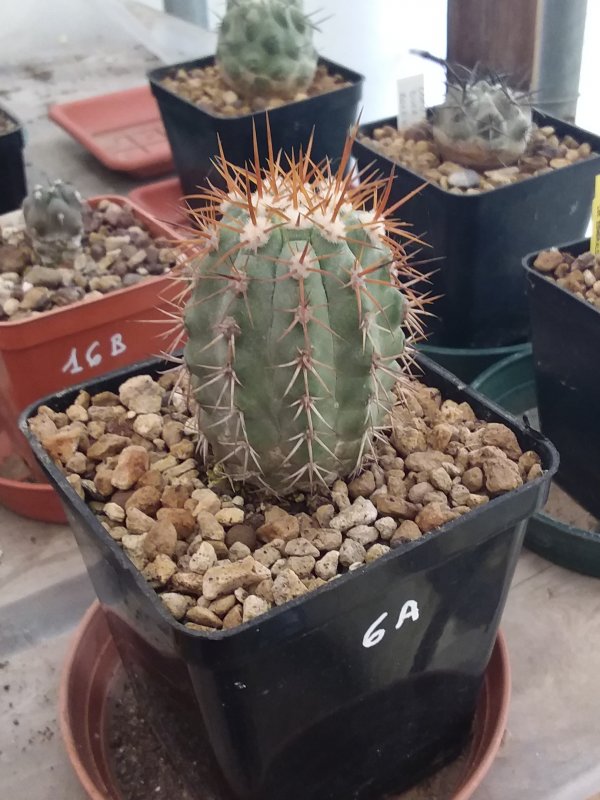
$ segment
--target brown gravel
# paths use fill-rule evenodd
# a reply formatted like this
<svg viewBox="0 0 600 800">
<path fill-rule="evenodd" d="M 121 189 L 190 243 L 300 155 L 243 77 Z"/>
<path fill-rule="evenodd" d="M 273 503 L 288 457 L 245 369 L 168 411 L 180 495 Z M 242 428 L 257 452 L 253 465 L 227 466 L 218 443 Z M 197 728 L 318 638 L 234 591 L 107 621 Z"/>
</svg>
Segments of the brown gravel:
<svg viewBox="0 0 600 800">
<path fill-rule="evenodd" d="M 288 103 L 303 100 L 350 85 L 338 73 L 330 74 L 324 65 L 318 66 L 313 83 L 303 92 L 299 92 L 291 101 L 276 97 L 267 99 L 259 97 L 248 99 L 241 98 L 224 82 L 218 67 L 212 66 L 190 69 L 180 69 L 162 80 L 162 85 L 168 90 L 217 116 L 232 117 L 246 115 L 255 112 L 272 109 Z"/>
<path fill-rule="evenodd" d="M 536 477 L 542 473 L 539 458 L 533 451 L 523 454 L 514 434 L 503 424 L 478 421 L 469 404 L 443 400 L 439 392 L 413 380 L 404 404 L 394 407 L 389 442 L 378 445 L 381 460 L 352 481 L 337 480 L 330 491 L 309 498 L 300 493 L 271 504 L 256 492 L 232 493 L 229 484 L 201 471 L 192 455 L 197 441 L 194 409 L 190 407 L 185 386 L 174 390 L 177 370 L 153 380 L 148 374 L 131 378 L 122 384 L 117 395 L 106 391 L 94 397 L 83 391 L 64 414 L 42 406 L 29 425 L 77 492 L 157 592 L 172 615 L 194 630 L 229 629 L 364 565 Z"/>
<path fill-rule="evenodd" d="M 565 252 L 553 249 L 540 252 L 533 263 L 534 268 L 547 277 L 555 280 L 558 285 L 574 294 L 581 299 L 587 301 L 600 309 L 600 256 L 596 256 L 590 252 L 586 252 L 577 257 Z"/>
<path fill-rule="evenodd" d="M 16 127 L 14 122 L 5 114 L 0 110 L 0 136 L 11 132 Z"/>
<path fill-rule="evenodd" d="M 515 165 L 479 172 L 441 158 L 437 145 L 433 140 L 431 125 L 425 122 L 402 131 L 388 125 L 374 129 L 372 138 L 359 133 L 359 141 L 394 161 L 422 175 L 426 179 L 452 193 L 472 195 L 491 190 L 562 168 L 589 157 L 592 153 L 589 143 L 579 143 L 570 136 L 559 138 L 552 126 L 539 127 L 534 126 L 526 152 Z"/>
<path fill-rule="evenodd" d="M 165 239 L 154 238 L 144 226 L 136 220 L 130 208 L 103 199 L 94 209 L 88 207 L 85 216 L 85 229 L 80 249 L 55 266 L 44 266 L 38 263 L 35 252 L 28 242 L 20 212 L 11 215 L 0 224 L 0 321 L 15 321 L 33 316 L 56 307 L 62 307 L 83 299 L 90 300 L 138 283 L 150 275 L 161 275 L 169 271 L 176 261 L 176 252 Z"/>
</svg>

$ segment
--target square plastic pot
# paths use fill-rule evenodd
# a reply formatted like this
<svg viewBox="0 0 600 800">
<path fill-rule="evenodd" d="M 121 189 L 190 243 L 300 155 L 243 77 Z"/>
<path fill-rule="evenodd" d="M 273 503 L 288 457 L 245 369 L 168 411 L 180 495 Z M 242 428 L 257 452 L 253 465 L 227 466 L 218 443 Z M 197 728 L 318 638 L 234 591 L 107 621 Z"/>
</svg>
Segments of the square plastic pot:
<svg viewBox="0 0 600 800">
<path fill-rule="evenodd" d="M 133 286 L 117 290 L 97 299 L 77 302 L 21 320 L 0 322 L 0 424 L 14 437 L 18 432 L 17 423 L 20 412 L 33 401 L 50 393 L 162 352 L 165 346 L 164 333 L 166 326 L 157 323 L 167 319 L 162 312 L 169 309 L 179 291 L 176 282 L 167 275 L 147 279 Z M 93 207 L 105 198 L 119 205 L 130 205 L 134 216 L 155 236 L 173 240 L 174 232 L 125 198 L 117 196 L 100 196 L 88 200 Z"/>
<path fill-rule="evenodd" d="M 591 304 L 579 298 L 533 268 L 536 253 L 524 260 L 531 317 L 531 330 L 536 388 L 541 429 L 554 442 L 560 453 L 561 463 L 556 478 L 559 485 L 595 516 L 600 517 L 600 428 L 598 404 L 599 389 L 598 364 L 600 349 L 600 311 Z M 558 246 L 575 257 L 590 249 L 589 240 Z"/>
<path fill-rule="evenodd" d="M 539 111 L 534 111 L 534 120 L 539 126 L 552 125 L 560 136 L 570 135 L 577 141 L 590 143 L 594 156 L 549 173 L 475 195 L 457 195 L 429 183 L 397 212 L 413 233 L 419 236 L 432 248 L 423 248 L 417 258 L 441 260 L 423 265 L 423 272 L 436 271 L 427 288 L 441 297 L 432 308 L 436 316 L 430 327 L 429 344 L 460 348 L 468 347 L 481 348 L 510 346 L 527 340 L 529 330 L 525 280 L 521 265 L 524 255 L 562 241 L 571 241 L 583 238 L 588 223 L 596 173 L 600 172 L 600 137 Z M 357 141 L 353 149 L 360 169 L 370 164 L 387 176 L 394 170 L 396 176 L 390 199 L 391 204 L 423 184 L 427 179 L 380 154 L 367 144 Z M 376 128 L 386 125 L 397 126 L 394 117 L 361 126 L 360 133 L 370 136 Z"/>
<path fill-rule="evenodd" d="M 235 629 L 208 634 L 187 629 L 170 616 L 159 599 L 30 433 L 26 423 L 37 407 L 25 410 L 20 423 L 39 461 L 60 494 L 133 687 L 148 710 L 159 737 L 174 729 L 180 731 L 180 741 L 168 740 L 170 754 L 190 785 L 198 785 L 198 796 L 233 800 L 379 800 L 383 794 L 410 786 L 456 756 L 468 738 L 479 691 L 522 543 L 527 518 L 544 504 L 558 457 L 552 446 L 423 356 L 418 357 L 426 382 L 457 402 L 467 400 L 481 418 L 503 422 L 515 432 L 522 447 L 540 453 L 545 475 L 394 551 L 374 562 Z M 158 374 L 162 365 L 154 360 L 89 383 L 87 391 L 117 390 L 121 382 L 135 374 Z M 77 387 L 44 400 L 56 410 L 67 408 L 77 394 Z M 206 745 L 189 753 L 185 730 L 201 735 Z"/>
<path fill-rule="evenodd" d="M 153 70 L 148 74 L 152 90 L 158 103 L 172 151 L 175 164 L 185 195 L 192 195 L 209 182 L 222 187 L 223 183 L 212 161 L 218 154 L 218 138 L 228 161 L 241 166 L 254 160 L 253 129 L 255 125 L 261 155 L 266 162 L 267 152 L 267 112 L 257 112 L 237 117 L 220 116 L 202 108 L 166 89 L 160 81 L 177 70 L 211 66 L 216 60 L 211 56 Z M 339 73 L 350 85 L 301 101 L 291 102 L 268 111 L 268 115 L 274 152 L 291 155 L 306 147 L 314 128 L 312 156 L 317 163 L 327 157 L 333 162 L 341 157 L 348 131 L 357 118 L 358 104 L 362 94 L 363 76 L 321 57 L 318 62 L 333 72 Z"/>
<path fill-rule="evenodd" d="M 23 154 L 24 142 L 23 130 L 18 120 L 5 109 L 0 106 L 0 114 L 5 116 L 16 126 L 8 132 L 0 135 L 0 214 L 17 209 L 21 204 L 26 194 L 26 180 Z"/>
</svg>

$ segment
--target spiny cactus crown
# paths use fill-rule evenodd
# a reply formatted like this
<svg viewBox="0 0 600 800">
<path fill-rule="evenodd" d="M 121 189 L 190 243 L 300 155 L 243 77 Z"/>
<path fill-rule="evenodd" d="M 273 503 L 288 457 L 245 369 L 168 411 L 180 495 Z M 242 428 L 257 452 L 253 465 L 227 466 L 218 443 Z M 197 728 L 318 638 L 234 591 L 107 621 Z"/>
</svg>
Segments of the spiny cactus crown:
<svg viewBox="0 0 600 800">
<path fill-rule="evenodd" d="M 276 96 L 287 100 L 306 88 L 314 78 L 318 58 L 313 43 L 314 26 L 303 12 L 301 0 L 229 0 L 225 14 L 220 27 L 217 48 L 217 63 L 226 82 L 241 96 L 270 98 Z"/>
<path fill-rule="evenodd" d="M 23 202 L 23 212 L 27 233 L 34 248 L 44 263 L 59 262 L 66 251 L 74 251 L 79 248 L 83 231 L 83 205 L 81 195 L 72 185 L 57 180 L 47 186 L 37 185 Z"/>
<path fill-rule="evenodd" d="M 513 163 L 525 152 L 532 126 L 532 113 L 526 96 L 511 89 L 500 80 L 489 77 L 460 85 L 449 84 L 445 101 L 434 110 L 433 125 L 433 134 L 444 156 L 466 166 L 487 167 Z"/>
<path fill-rule="evenodd" d="M 392 389 L 404 374 L 396 360 L 409 359 L 403 326 L 410 338 L 420 328 L 417 316 L 421 304 L 410 286 L 417 278 L 394 234 L 414 240 L 391 216 L 396 207 L 386 208 L 392 181 L 364 180 L 359 186 L 348 168 L 352 144 L 349 138 L 338 172 L 311 162 L 310 151 L 284 169 L 269 150 L 268 168 L 247 170 L 229 164 L 221 154 L 220 170 L 228 189 L 211 189 L 203 196 L 209 206 L 198 214 L 205 246 L 201 256 L 191 260 L 192 287 L 184 318 L 187 341 L 184 353 L 199 411 L 199 428 L 220 469 L 232 479 L 257 483 L 277 494 L 329 484 L 359 468 L 385 425 L 394 397 Z M 255 164 L 260 163 L 255 140 Z"/>
</svg>

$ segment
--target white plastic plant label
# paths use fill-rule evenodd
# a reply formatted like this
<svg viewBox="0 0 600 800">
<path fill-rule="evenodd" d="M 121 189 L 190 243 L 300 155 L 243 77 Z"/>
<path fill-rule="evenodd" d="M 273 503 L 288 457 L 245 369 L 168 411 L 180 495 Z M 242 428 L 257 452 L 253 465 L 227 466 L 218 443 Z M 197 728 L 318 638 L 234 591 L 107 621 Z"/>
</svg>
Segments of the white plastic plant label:
<svg viewBox="0 0 600 800">
<path fill-rule="evenodd" d="M 424 95 L 424 78 L 423 74 L 420 74 L 403 78 L 398 80 L 398 111 L 397 124 L 399 130 L 408 127 L 425 119 L 426 113 Z"/>
</svg>

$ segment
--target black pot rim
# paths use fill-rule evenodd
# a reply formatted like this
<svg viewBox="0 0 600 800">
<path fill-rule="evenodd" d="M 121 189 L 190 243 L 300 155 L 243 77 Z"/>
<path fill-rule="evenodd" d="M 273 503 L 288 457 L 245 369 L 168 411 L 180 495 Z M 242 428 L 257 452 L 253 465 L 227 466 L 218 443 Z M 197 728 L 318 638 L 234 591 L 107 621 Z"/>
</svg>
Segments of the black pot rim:
<svg viewBox="0 0 600 800">
<path fill-rule="evenodd" d="M 389 162 L 394 167 L 394 171 L 403 171 L 422 181 L 425 186 L 433 191 L 456 198 L 457 202 L 467 202 L 498 191 L 505 192 L 515 189 L 522 184 L 530 180 L 543 179 L 552 175 L 552 173 L 531 177 L 519 182 L 482 191 L 474 195 L 462 194 L 456 194 L 428 180 L 420 173 L 415 171 L 392 159 L 375 149 L 366 142 L 357 138 L 355 146 L 361 146 L 376 156 Z M 549 124 L 557 122 L 562 126 L 569 126 L 576 134 L 580 134 L 581 143 L 597 140 L 598 136 L 591 132 L 553 116 L 539 109 L 532 107 L 534 121 Z M 371 132 L 374 127 L 395 123 L 396 117 L 390 117 L 361 125 L 358 130 L 357 136 Z M 554 172 L 576 169 L 579 165 L 595 160 L 600 162 L 600 152 L 592 152 L 589 157 L 580 162 L 575 162 Z M 431 113 L 431 107 L 426 112 Z"/>
<path fill-rule="evenodd" d="M 533 267 L 533 261 L 540 253 L 549 250 L 563 251 L 576 250 L 580 251 L 577 256 L 589 249 L 590 238 L 572 241 L 563 243 L 552 247 L 535 251 L 524 256 L 522 263 L 525 270 L 528 274 L 535 275 L 536 279 L 540 279 L 558 291 L 571 297 L 576 301 L 593 310 L 595 313 L 600 314 L 600 310 L 593 304 L 561 286 L 554 280 Z"/>
<path fill-rule="evenodd" d="M 40 406 L 60 399 L 66 394 L 74 396 L 93 382 L 111 380 L 125 380 L 133 374 L 155 372 L 162 359 L 153 358 L 101 375 L 94 381 L 87 380 L 34 402 L 22 411 L 19 420 L 20 429 L 60 495 L 68 496 L 85 522 L 111 549 L 121 567 L 133 573 L 134 579 L 142 593 L 152 604 L 161 617 L 177 632 L 186 636 L 219 641 L 240 635 L 252 629 L 258 634 L 262 625 L 298 607 L 318 600 L 320 596 L 349 581 L 358 579 L 368 571 L 372 574 L 383 567 L 389 561 L 435 541 L 460 526 L 463 517 L 452 520 L 412 541 L 406 542 L 381 557 L 357 570 L 349 572 L 326 584 L 280 606 L 275 606 L 259 617 L 228 630 L 202 631 L 187 628 L 170 614 L 160 600 L 157 592 L 152 589 L 115 540 L 110 537 L 86 502 L 80 498 L 48 455 L 37 438 L 29 430 L 28 419 L 33 416 Z M 469 511 L 468 518 L 473 520 L 487 512 L 492 503 L 501 503 L 504 498 L 517 496 L 548 480 L 548 475 L 552 476 L 558 468 L 559 456 L 553 444 L 535 431 L 529 431 L 545 450 L 546 472 L 535 480 Z M 416 364 L 431 367 L 446 378 L 451 378 L 467 400 L 482 404 L 505 423 L 513 427 L 519 422 L 498 405 L 482 395 L 422 354 L 416 354 Z"/>
<path fill-rule="evenodd" d="M 3 105 L 0 105 L 0 113 L 9 119 L 13 123 L 15 127 L 7 131 L 0 133 L 0 139 L 9 136 L 14 135 L 18 132 L 20 137 L 22 137 L 22 132 L 23 126 L 19 119 Z"/>
<path fill-rule="evenodd" d="M 194 67 L 215 65 L 217 56 L 212 55 L 196 59 L 188 60 L 165 66 L 152 69 L 147 72 L 147 77 L 152 85 L 157 86 L 162 90 L 191 108 L 198 110 L 215 120 L 238 121 L 251 119 L 259 115 L 265 114 L 270 115 L 280 108 L 293 108 L 316 98 L 334 94 L 349 88 L 348 86 L 342 86 L 331 89 L 321 94 L 301 100 L 296 100 L 285 103 L 272 109 L 261 110 L 242 115 L 232 116 L 217 114 L 206 107 L 199 106 L 167 88 L 160 82 L 165 76 L 174 70 Z M 323 57 L 319 56 L 318 65 L 323 65 L 331 70 L 343 73 L 352 86 L 363 84 L 365 79 L 363 75 L 351 69 Z"/>
</svg>

